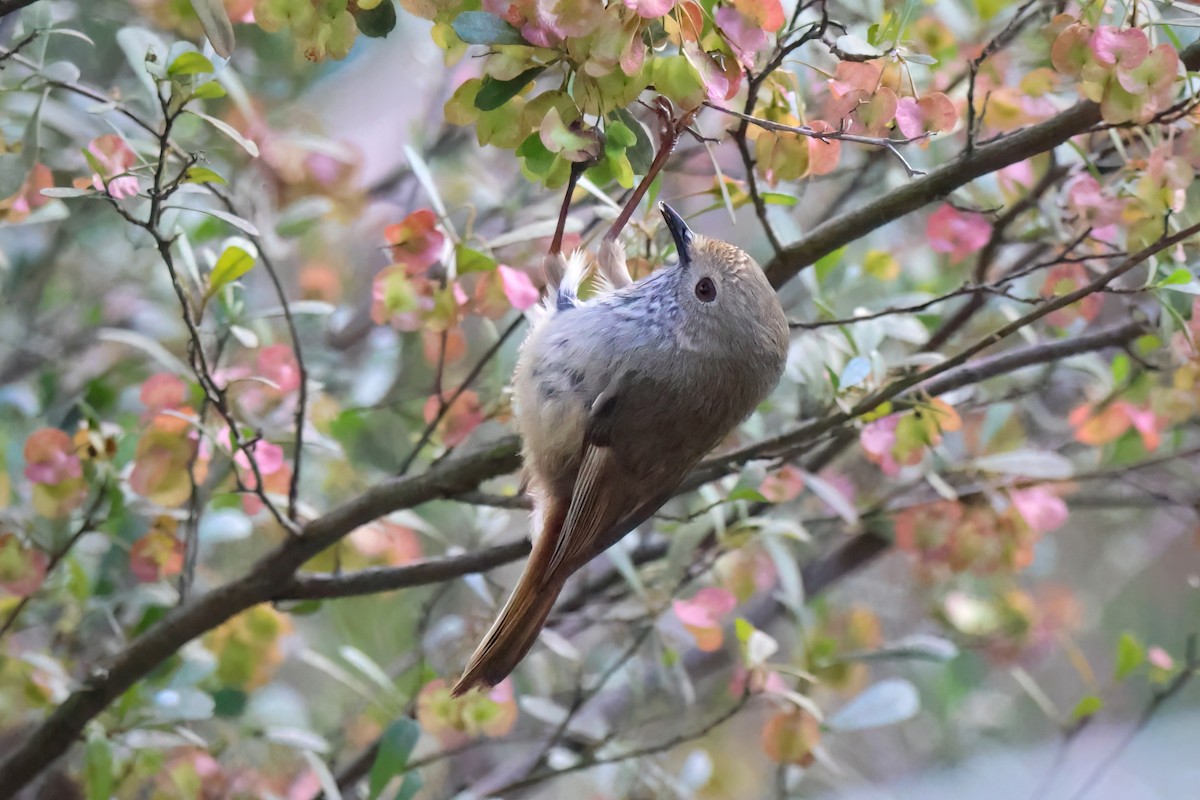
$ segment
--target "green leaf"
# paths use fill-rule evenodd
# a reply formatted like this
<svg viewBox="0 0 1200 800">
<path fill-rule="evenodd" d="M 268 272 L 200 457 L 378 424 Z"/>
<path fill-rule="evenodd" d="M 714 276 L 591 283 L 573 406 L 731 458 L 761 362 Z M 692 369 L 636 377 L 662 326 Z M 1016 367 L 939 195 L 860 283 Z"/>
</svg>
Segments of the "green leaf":
<svg viewBox="0 0 1200 800">
<path fill-rule="evenodd" d="M 1186 284 L 1190 282 L 1193 278 L 1191 272 L 1185 267 L 1178 267 L 1168 276 L 1158 283 L 1159 286 L 1164 286 Z"/>
<path fill-rule="evenodd" d="M 257 144 L 253 141 L 248 139 L 226 122 L 193 109 L 187 109 L 187 112 L 204 120 L 234 141 L 253 157 L 258 157 L 259 153 Z"/>
<path fill-rule="evenodd" d="M 191 166 L 186 172 L 183 183 L 210 183 L 223 185 L 228 182 L 220 175 L 211 169 L 199 166 Z"/>
<path fill-rule="evenodd" d="M 518 94 L 546 68 L 541 66 L 527 69 L 516 77 L 509 80 L 497 80 L 490 76 L 484 76 L 481 87 L 475 98 L 475 107 L 482 111 L 491 111 L 499 108 L 512 98 Z"/>
<path fill-rule="evenodd" d="M 289 237 L 299 236 L 311 229 L 333 210 L 334 206 L 332 201 L 325 197 L 317 196 L 308 196 L 300 199 L 292 203 L 282 210 L 277 218 L 276 231 L 280 236 Z"/>
<path fill-rule="evenodd" d="M 529 45 L 516 28 L 496 15 L 481 11 L 467 11 L 458 15 L 451 24 L 454 31 L 464 43 L 471 44 L 498 45 L 502 44 L 515 45 Z"/>
<path fill-rule="evenodd" d="M 488 272 L 496 269 L 497 263 L 494 259 L 478 251 L 459 244 L 455 250 L 457 270 L 458 275 L 481 272 Z"/>
<path fill-rule="evenodd" d="M 215 209 L 205 208 L 195 208 L 183 206 L 164 206 L 165 209 L 191 211 L 202 213 L 223 221 L 247 233 L 252 236 L 257 236 L 261 235 L 259 230 L 251 222 L 233 214 Z"/>
<path fill-rule="evenodd" d="M 423 780 L 418 773 L 412 772 L 407 774 L 392 800 L 411 800 L 423 786 Z"/>
<path fill-rule="evenodd" d="M 539 133 L 535 132 L 525 139 L 516 151 L 517 156 L 523 159 L 525 168 L 535 176 L 545 176 L 553 166 L 555 155 L 548 150 L 542 142 Z"/>
<path fill-rule="evenodd" d="M 216 99 L 226 96 L 226 91 L 222 85 L 216 81 L 209 81 L 197 87 L 192 93 L 192 99 Z"/>
<path fill-rule="evenodd" d="M 104 738 L 97 737 L 89 739 L 86 746 L 85 761 L 85 769 L 87 788 L 87 796 L 89 800 L 110 800 L 114 786 L 113 771 L 113 761 L 110 743 Z"/>
<path fill-rule="evenodd" d="M 1077 722 L 1092 716 L 1097 713 L 1102 709 L 1104 704 L 1102 699 L 1095 695 L 1087 695 L 1080 699 L 1073 710 L 1071 716 L 1072 720 Z"/>
<path fill-rule="evenodd" d="M 624 123 L 618 120 L 606 126 L 605 131 L 608 138 L 608 143 L 615 147 L 626 149 L 634 146 L 637 142 L 637 137 L 634 131 Z"/>
<path fill-rule="evenodd" d="M 1116 661 L 1114 672 L 1114 676 L 1117 681 L 1124 680 L 1145 661 L 1145 650 L 1143 645 L 1132 633 L 1123 632 L 1117 646 Z"/>
<path fill-rule="evenodd" d="M 794 207 L 798 202 L 798 198 L 787 194 L 772 192 L 762 192 L 761 197 L 766 205 L 778 205 L 790 207 Z"/>
<path fill-rule="evenodd" d="M 1111 367 L 1111 373 L 1114 386 L 1120 386 L 1124 384 L 1130 373 L 1131 367 L 1131 360 L 1126 354 L 1118 354 L 1113 360 Z"/>
<path fill-rule="evenodd" d="M 58 198 L 72 198 L 96 194 L 92 188 L 82 189 L 67 187 L 52 187 L 41 190 L 40 194 L 45 197 Z"/>
<path fill-rule="evenodd" d="M 209 287 L 205 295 L 211 296 L 224 286 L 246 274 L 255 265 L 255 259 L 251 254 L 242 248 L 231 244 L 220 256 L 209 277 Z"/>
<path fill-rule="evenodd" d="M 200 21 L 201 25 L 215 52 L 223 58 L 231 57 L 236 42 L 231 22 L 222 0 L 191 0 L 192 7 Z"/>
<path fill-rule="evenodd" d="M 0 197 L 7 198 L 19 192 L 30 170 L 30 165 L 26 164 L 28 160 L 23 153 L 0 154 Z"/>
<path fill-rule="evenodd" d="M 198 52 L 192 51 L 186 51 L 173 60 L 166 73 L 171 77 L 214 72 L 214 67 L 210 60 Z"/>
<path fill-rule="evenodd" d="M 625 109 L 617 109 L 613 114 L 626 128 L 633 132 L 635 139 L 634 144 L 627 147 L 626 153 L 635 174 L 644 175 L 648 172 L 655 155 L 654 148 L 649 135 L 644 125 Z"/>
<path fill-rule="evenodd" d="M 397 14 L 392 0 L 384 0 L 374 8 L 366 10 L 358 10 L 354 15 L 356 24 L 360 32 L 366 36 L 373 38 L 383 38 L 390 34 L 397 24 Z"/>
<path fill-rule="evenodd" d="M 952 660 L 958 656 L 960 650 L 952 641 L 940 637 L 924 634 L 912 634 L 873 650 L 840 654 L 839 660 L 863 662 L 899 660 L 914 660 L 944 663 Z"/>
<path fill-rule="evenodd" d="M 823 284 L 834 268 L 839 265 L 846 249 L 842 247 L 817 259 L 814 265 L 816 277 L 818 282 Z"/>
<path fill-rule="evenodd" d="M 898 678 L 889 678 L 874 684 L 855 697 L 824 721 L 829 729 L 839 731 L 854 731 L 882 727 L 902 722 L 915 716 L 920 708 L 919 692 L 909 680 Z"/>
<path fill-rule="evenodd" d="M 742 500 L 754 502 L 769 502 L 765 496 L 755 488 L 747 486 L 743 486 L 732 490 L 726 499 L 729 501 L 740 501 Z"/>
<path fill-rule="evenodd" d="M 214 714 L 219 717 L 231 718 L 240 716 L 243 712 L 249 699 L 248 694 L 243 690 L 226 687 L 217 690 L 212 693 L 212 698 L 214 702 Z"/>
<path fill-rule="evenodd" d="M 394 777 L 407 771 L 408 759 L 419 738 L 420 730 L 418 724 L 410 718 L 401 718 L 388 727 L 380 739 L 378 752 L 369 774 L 369 800 L 376 800 Z"/>
</svg>

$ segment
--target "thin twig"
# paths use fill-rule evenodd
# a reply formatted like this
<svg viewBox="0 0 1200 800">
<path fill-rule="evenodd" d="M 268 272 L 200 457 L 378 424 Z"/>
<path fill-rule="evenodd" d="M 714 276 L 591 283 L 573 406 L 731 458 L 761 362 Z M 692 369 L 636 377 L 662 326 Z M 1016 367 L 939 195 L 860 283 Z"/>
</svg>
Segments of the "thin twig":
<svg viewBox="0 0 1200 800">
<path fill-rule="evenodd" d="M 706 101 L 704 105 L 767 130 L 790 133 L 824 141 L 843 141 L 873 146 L 885 149 L 898 159 L 910 178 L 926 174 L 912 167 L 897 148 L 904 145 L 930 138 L 934 134 L 927 132 L 916 136 L 897 139 L 886 137 L 875 137 L 849 133 L 842 131 L 820 131 L 806 125 L 802 126 L 788 125 L 756 117 L 716 105 Z"/>
<path fill-rule="evenodd" d="M 78 528 L 62 546 L 51 555 L 47 562 L 43 578 L 43 583 L 67 555 L 83 535 L 94 529 L 97 514 L 107 495 L 108 481 L 104 480 L 100 485 L 92 502 L 88 507 Z M 13 607 L 0 625 L 0 640 L 13 628 L 21 614 L 36 594 L 32 592 L 22 597 Z"/>
<path fill-rule="evenodd" d="M 445 417 L 449 410 L 464 392 L 469 388 L 507 341 L 521 326 L 525 320 L 524 315 L 517 315 L 497 339 L 479 359 L 455 390 L 449 399 L 440 405 L 438 414 L 426 425 L 416 443 L 397 471 L 397 475 L 404 476 L 432 437 L 437 427 Z"/>
</svg>

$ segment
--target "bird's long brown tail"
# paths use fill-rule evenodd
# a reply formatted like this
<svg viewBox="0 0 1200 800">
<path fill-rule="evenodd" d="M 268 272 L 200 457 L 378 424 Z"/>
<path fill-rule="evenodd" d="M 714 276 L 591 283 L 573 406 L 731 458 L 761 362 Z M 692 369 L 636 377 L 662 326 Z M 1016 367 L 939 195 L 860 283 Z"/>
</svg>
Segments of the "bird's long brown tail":
<svg viewBox="0 0 1200 800">
<path fill-rule="evenodd" d="M 488 632 L 476 649 L 462 675 L 452 690 L 452 696 L 460 696 L 476 686 L 494 686 L 506 677 L 532 648 L 568 576 L 546 575 L 551 556 L 565 516 L 565 510 L 552 509 L 547 515 L 546 527 L 539 536 L 519 581 Z"/>
</svg>

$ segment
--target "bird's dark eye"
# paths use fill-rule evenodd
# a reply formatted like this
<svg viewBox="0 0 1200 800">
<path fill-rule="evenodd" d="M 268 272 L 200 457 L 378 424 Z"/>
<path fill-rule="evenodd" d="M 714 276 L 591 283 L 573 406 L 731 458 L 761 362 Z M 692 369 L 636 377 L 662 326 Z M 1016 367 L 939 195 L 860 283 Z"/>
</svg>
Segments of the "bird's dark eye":
<svg viewBox="0 0 1200 800">
<path fill-rule="evenodd" d="M 695 289 L 695 294 L 699 300 L 706 303 L 710 303 L 716 299 L 717 291 L 714 282 L 708 277 L 702 277 L 697 283 Z"/>
</svg>

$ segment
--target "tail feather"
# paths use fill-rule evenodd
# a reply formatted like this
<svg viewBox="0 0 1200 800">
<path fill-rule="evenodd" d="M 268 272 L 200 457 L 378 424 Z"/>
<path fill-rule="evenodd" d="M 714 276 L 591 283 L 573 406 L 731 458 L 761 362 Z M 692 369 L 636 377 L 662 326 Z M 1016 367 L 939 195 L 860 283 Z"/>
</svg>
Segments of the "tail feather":
<svg viewBox="0 0 1200 800">
<path fill-rule="evenodd" d="M 494 686 L 508 676 L 534 645 L 563 585 L 562 580 L 543 585 L 539 577 L 526 572 L 486 636 L 475 651 L 461 677 L 452 690 L 453 696 L 460 696 L 476 686 Z"/>
<path fill-rule="evenodd" d="M 510 674 L 533 646 L 565 582 L 566 576 L 548 575 L 547 569 L 566 515 L 566 503 L 557 503 L 551 500 L 545 510 L 543 530 L 535 539 L 533 550 L 516 586 L 491 627 L 471 657 L 461 677 L 452 689 L 452 695 L 457 697 L 477 686 L 494 686 Z"/>
</svg>

